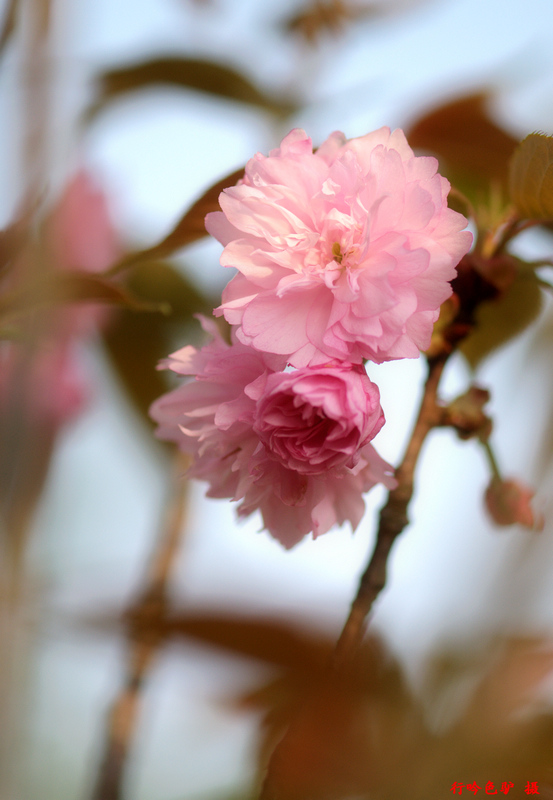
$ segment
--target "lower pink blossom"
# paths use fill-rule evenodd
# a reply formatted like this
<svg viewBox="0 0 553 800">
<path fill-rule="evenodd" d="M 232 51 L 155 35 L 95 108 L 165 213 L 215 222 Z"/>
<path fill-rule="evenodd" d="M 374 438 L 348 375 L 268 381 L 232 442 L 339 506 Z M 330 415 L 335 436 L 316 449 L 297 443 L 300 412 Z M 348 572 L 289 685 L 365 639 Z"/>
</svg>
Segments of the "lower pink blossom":
<svg viewBox="0 0 553 800">
<path fill-rule="evenodd" d="M 318 367 L 307 367 L 290 372 L 277 371 L 285 366 L 281 358 L 261 353 L 237 341 L 229 345 L 221 338 L 213 324 L 204 320 L 204 327 L 213 334 L 213 341 L 200 350 L 187 346 L 161 364 L 182 375 L 194 375 L 196 380 L 188 382 L 157 400 L 151 408 L 151 415 L 158 423 L 157 436 L 177 443 L 180 449 L 193 455 L 194 459 L 189 475 L 209 482 L 208 496 L 240 500 L 239 516 L 246 516 L 259 509 L 265 526 L 285 547 L 290 548 L 311 531 L 315 537 L 346 521 L 355 529 L 364 514 L 363 494 L 379 482 L 390 488 L 395 485 L 391 467 L 377 453 L 370 443 L 384 423 L 378 390 L 361 367 L 333 363 Z"/>
</svg>

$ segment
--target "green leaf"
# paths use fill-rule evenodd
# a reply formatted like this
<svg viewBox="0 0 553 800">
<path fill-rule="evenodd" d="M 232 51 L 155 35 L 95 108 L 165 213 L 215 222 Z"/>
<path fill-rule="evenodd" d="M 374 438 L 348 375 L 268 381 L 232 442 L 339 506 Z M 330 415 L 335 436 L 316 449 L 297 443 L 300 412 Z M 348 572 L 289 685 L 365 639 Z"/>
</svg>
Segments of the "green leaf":
<svg viewBox="0 0 553 800">
<path fill-rule="evenodd" d="M 132 92 L 153 86 L 170 86 L 187 90 L 194 90 L 239 102 L 257 106 L 275 113 L 289 115 L 297 108 L 290 102 L 273 97 L 258 88 L 239 72 L 227 66 L 209 61 L 172 56 L 156 58 L 107 71 L 100 76 L 98 96 L 86 116 L 90 120 L 109 103 L 118 98 Z"/>
<path fill-rule="evenodd" d="M 553 137 L 538 133 L 532 133 L 524 139 L 514 153 L 510 163 L 510 180 L 509 185 L 511 198 L 522 217 L 532 219 L 553 220 Z"/>
<path fill-rule="evenodd" d="M 175 349 L 175 325 L 179 326 L 180 337 L 184 338 L 185 332 L 183 326 L 190 322 L 194 313 L 211 309 L 214 304 L 204 298 L 187 280 L 167 263 L 149 263 L 138 266 L 130 276 L 129 284 L 132 290 L 152 304 L 170 304 L 172 311 L 171 316 L 137 314 L 126 310 L 122 311 L 104 333 L 104 343 L 113 366 L 131 402 L 147 425 L 154 425 L 147 412 L 152 402 L 171 388 L 167 374 L 156 369 L 158 362 Z"/>
<path fill-rule="evenodd" d="M 32 225 L 32 221 L 37 211 L 37 204 L 32 204 L 30 208 L 26 208 L 22 213 L 5 228 L 0 231 L 0 274 L 9 272 L 11 268 L 15 266 L 24 248 L 28 245 L 29 235 Z"/>
<path fill-rule="evenodd" d="M 486 107 L 490 97 L 485 93 L 476 93 L 441 105 L 417 120 L 406 133 L 410 146 L 434 153 L 440 159 L 440 173 L 446 176 L 455 186 L 472 199 L 479 200 L 488 196 L 491 182 L 507 189 L 509 159 L 518 141 L 497 125 L 491 118 Z"/>
<path fill-rule="evenodd" d="M 166 375 L 156 370 L 156 366 L 161 358 L 168 355 L 170 349 L 161 317 L 138 315 L 126 311 L 121 313 L 115 323 L 111 325 L 104 334 L 104 343 L 111 362 L 114 367 L 129 398 L 142 419 L 149 427 L 154 423 L 148 416 L 148 410 L 153 401 L 170 389 Z"/>
<path fill-rule="evenodd" d="M 158 261 L 152 261 L 135 266 L 127 282 L 131 292 L 154 306 L 170 306 L 170 321 L 188 322 L 194 314 L 200 312 L 209 314 L 216 303 L 216 298 L 207 298 L 197 290 L 193 284 L 170 263 Z"/>
<path fill-rule="evenodd" d="M 462 343 L 459 348 L 473 369 L 493 351 L 506 343 L 523 330 L 537 317 L 542 305 L 542 294 L 537 277 L 534 272 L 520 270 L 510 288 L 497 299 L 482 303 L 476 311 L 476 324 L 474 330 Z"/>
<path fill-rule="evenodd" d="M 0 301 L 0 315 L 15 315 L 46 306 L 71 303 L 89 302 L 125 306 L 134 310 L 169 313 L 170 307 L 167 303 L 153 302 L 136 296 L 124 286 L 109 280 L 102 276 L 85 273 L 67 272 L 68 273 L 55 272 L 3 297 Z"/>
<path fill-rule="evenodd" d="M 218 199 L 223 189 L 234 186 L 244 173 L 244 168 L 240 168 L 220 180 L 206 191 L 181 218 L 171 232 L 159 243 L 151 247 L 127 255 L 106 273 L 111 275 L 141 262 L 165 258 L 177 250 L 202 238 L 207 236 L 204 220 L 207 213 L 220 210 Z"/>
</svg>

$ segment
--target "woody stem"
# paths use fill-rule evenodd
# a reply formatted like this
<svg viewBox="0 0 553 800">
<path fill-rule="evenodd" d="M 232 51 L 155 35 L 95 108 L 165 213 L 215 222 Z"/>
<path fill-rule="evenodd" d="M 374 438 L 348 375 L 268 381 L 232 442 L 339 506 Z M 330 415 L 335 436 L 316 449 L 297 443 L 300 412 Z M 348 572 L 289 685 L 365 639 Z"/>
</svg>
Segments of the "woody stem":
<svg viewBox="0 0 553 800">
<path fill-rule="evenodd" d="M 414 474 L 422 446 L 429 432 L 440 424 L 442 419 L 442 410 L 437 402 L 437 392 L 440 379 L 448 356 L 441 355 L 428 361 L 428 374 L 418 415 L 403 459 L 395 474 L 398 486 L 389 492 L 388 498 L 380 513 L 379 526 L 375 545 L 367 566 L 361 578 L 357 594 L 352 604 L 349 615 L 336 645 L 334 656 L 334 663 L 337 668 L 348 662 L 355 654 L 363 638 L 366 626 L 366 619 L 376 599 L 386 583 L 388 557 L 395 540 L 408 524 L 407 510 L 413 494 L 414 482 Z"/>
</svg>

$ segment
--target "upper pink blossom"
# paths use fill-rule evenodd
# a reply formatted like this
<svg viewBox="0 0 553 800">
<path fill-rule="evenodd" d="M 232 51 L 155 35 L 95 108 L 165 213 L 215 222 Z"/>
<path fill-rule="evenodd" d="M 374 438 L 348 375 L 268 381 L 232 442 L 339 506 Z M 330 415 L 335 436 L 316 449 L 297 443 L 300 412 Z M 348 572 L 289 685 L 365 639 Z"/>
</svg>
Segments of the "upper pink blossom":
<svg viewBox="0 0 553 800">
<path fill-rule="evenodd" d="M 446 206 L 450 183 L 437 173 L 437 160 L 429 157 L 415 157 L 402 131 L 385 128 L 349 141 L 339 132 L 333 133 L 314 154 L 311 141 L 302 129 L 294 129 L 268 157 L 258 153 L 247 163 L 243 180 L 220 194 L 221 211 L 206 215 L 206 228 L 225 246 L 220 263 L 239 271 L 223 292 L 223 301 L 217 312 L 238 328 L 237 339 L 261 351 L 282 354 L 296 367 L 326 363 L 330 359 L 360 363 L 364 358 L 377 362 L 417 355 L 429 346 L 432 329 L 442 302 L 449 297 L 456 264 L 472 245 L 472 235 L 466 230 L 467 219 Z"/>
<path fill-rule="evenodd" d="M 195 375 L 196 380 L 185 384 L 157 400 L 151 408 L 151 415 L 159 424 L 157 436 L 177 443 L 182 450 L 193 454 L 195 459 L 189 475 L 209 482 L 208 496 L 240 500 L 239 515 L 246 516 L 259 508 L 266 528 L 288 549 L 311 531 L 315 537 L 348 520 L 355 529 L 364 512 L 363 494 L 380 481 L 390 488 L 395 485 L 390 465 L 381 459 L 370 443 L 384 422 L 377 387 L 370 381 L 362 368 L 339 364 L 303 368 L 292 372 L 277 372 L 285 365 L 282 358 L 262 353 L 236 341 L 229 345 L 218 335 L 215 325 L 204 320 L 204 327 L 212 333 L 214 340 L 200 350 L 187 346 L 174 354 L 162 364 L 183 375 Z"/>
</svg>

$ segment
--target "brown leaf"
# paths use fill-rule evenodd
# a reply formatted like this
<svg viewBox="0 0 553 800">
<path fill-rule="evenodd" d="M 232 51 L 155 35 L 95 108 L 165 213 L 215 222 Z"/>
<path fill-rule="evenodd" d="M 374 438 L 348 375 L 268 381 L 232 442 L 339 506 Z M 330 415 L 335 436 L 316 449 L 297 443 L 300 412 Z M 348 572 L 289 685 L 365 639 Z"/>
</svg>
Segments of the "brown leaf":
<svg viewBox="0 0 553 800">
<path fill-rule="evenodd" d="M 476 323 L 474 329 L 465 340 L 461 342 L 459 348 L 473 369 L 494 350 L 506 343 L 531 324 L 540 312 L 542 305 L 542 294 L 537 277 L 534 272 L 520 270 L 509 289 L 496 299 L 481 303 L 475 311 Z"/>
<path fill-rule="evenodd" d="M 323 667 L 332 649 L 332 641 L 322 635 L 299 630 L 287 622 L 276 620 L 212 614 L 189 614 L 171 617 L 164 622 L 163 628 L 166 635 L 190 637 L 212 645 L 229 650 L 235 654 L 262 661 L 275 666 L 285 667 L 297 672 L 312 673 Z"/>
<path fill-rule="evenodd" d="M 470 196 L 488 191 L 490 182 L 494 181 L 506 187 L 508 176 L 508 162 L 518 141 L 497 125 L 491 118 L 486 107 L 489 96 L 483 92 L 444 103 L 417 120 L 406 133 L 410 146 L 434 153 L 440 159 L 440 172 L 450 179 L 455 186 Z"/>
<path fill-rule="evenodd" d="M 182 89 L 199 91 L 232 100 L 257 106 L 275 113 L 288 115 L 295 110 L 295 105 L 287 101 L 275 98 L 259 89 L 243 75 L 228 66 L 204 60 L 183 58 L 179 56 L 165 56 L 110 70 L 102 74 L 99 79 L 98 97 L 87 113 L 87 118 L 91 119 L 107 105 L 116 99 L 131 92 L 154 86 L 170 86 Z"/>
<path fill-rule="evenodd" d="M 267 744 L 270 738 L 277 744 L 269 763 L 262 797 L 274 800 L 333 800 L 346 797 L 397 798 L 406 796 L 405 775 L 413 773 L 413 766 L 418 760 L 417 755 L 428 742 L 421 715 L 414 704 L 397 664 L 379 641 L 371 637 L 345 673 L 328 669 L 314 674 L 301 684 L 292 674 L 282 681 L 280 696 L 275 696 L 281 707 L 271 709 L 265 723 Z"/>
<path fill-rule="evenodd" d="M 539 762 L 540 756 L 533 745 L 545 734 L 551 747 L 552 721 L 550 717 L 544 729 L 540 724 L 540 711 L 537 699 L 540 687 L 553 670 L 553 650 L 550 643 L 544 640 L 527 638 L 513 639 L 497 642 L 488 654 L 488 666 L 471 697 L 456 730 L 451 731 L 452 742 L 463 734 L 473 752 L 493 752 L 496 758 L 503 756 L 514 765 L 518 761 Z M 545 712 L 545 706 L 541 707 L 541 713 Z"/>
<path fill-rule="evenodd" d="M 207 235 L 204 222 L 207 213 L 220 210 L 218 200 L 220 194 L 222 190 L 234 185 L 244 175 L 244 167 L 224 177 L 206 191 L 185 213 L 178 222 L 174 229 L 159 243 L 143 250 L 128 254 L 110 270 L 108 274 L 114 274 L 133 265 L 143 261 L 161 259 L 167 257 L 177 250 L 202 238 Z"/>
<path fill-rule="evenodd" d="M 522 217 L 532 219 L 553 220 L 553 137 L 538 133 L 533 133 L 526 137 L 521 143 L 511 158 L 510 167 L 510 194 L 512 200 Z"/>
</svg>

